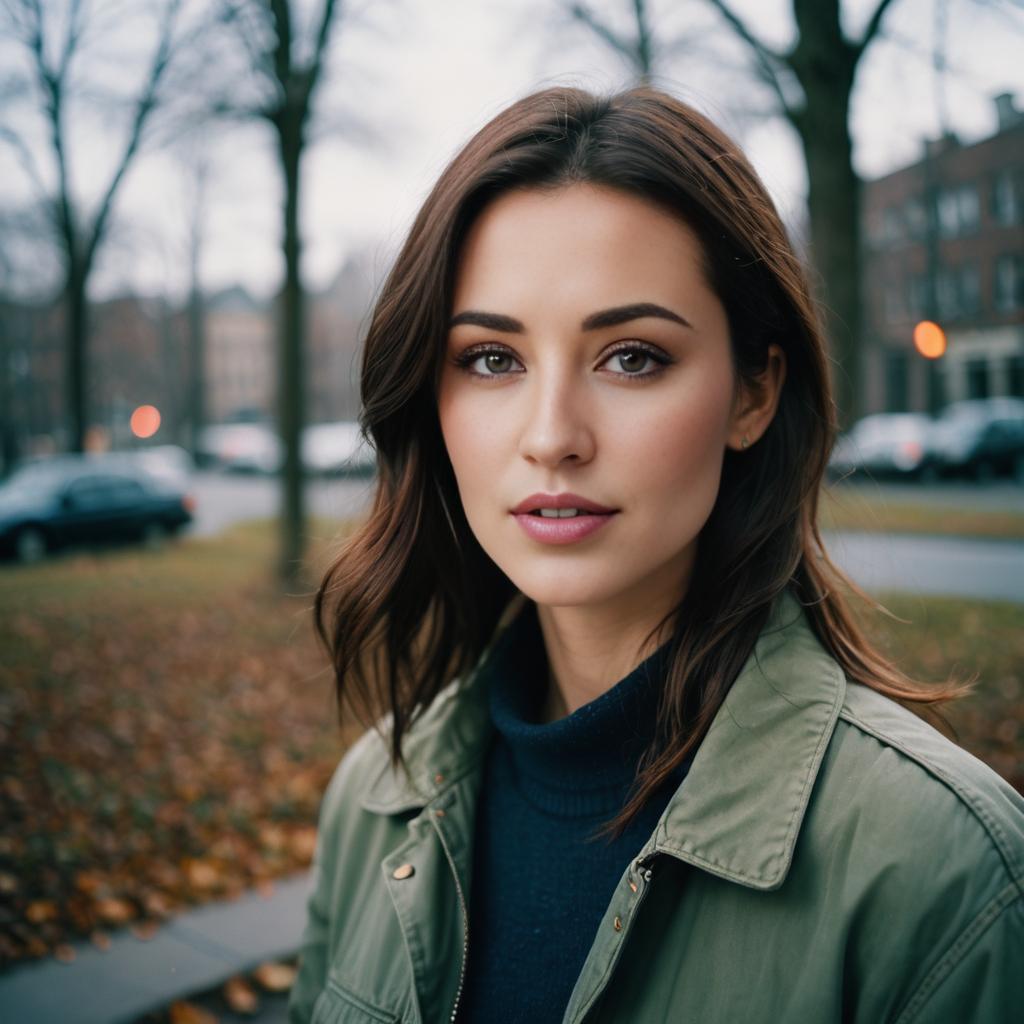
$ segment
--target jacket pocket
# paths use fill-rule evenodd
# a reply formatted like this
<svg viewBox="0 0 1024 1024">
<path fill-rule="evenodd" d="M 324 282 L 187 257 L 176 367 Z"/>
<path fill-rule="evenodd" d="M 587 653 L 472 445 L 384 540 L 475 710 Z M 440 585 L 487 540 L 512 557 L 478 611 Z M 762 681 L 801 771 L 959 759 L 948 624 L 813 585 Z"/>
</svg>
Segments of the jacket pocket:
<svg viewBox="0 0 1024 1024">
<path fill-rule="evenodd" d="M 399 1024 L 401 1018 L 390 1012 L 379 1009 L 343 987 L 332 978 L 328 978 L 327 984 L 315 1002 L 312 1013 L 311 1024 Z"/>
</svg>

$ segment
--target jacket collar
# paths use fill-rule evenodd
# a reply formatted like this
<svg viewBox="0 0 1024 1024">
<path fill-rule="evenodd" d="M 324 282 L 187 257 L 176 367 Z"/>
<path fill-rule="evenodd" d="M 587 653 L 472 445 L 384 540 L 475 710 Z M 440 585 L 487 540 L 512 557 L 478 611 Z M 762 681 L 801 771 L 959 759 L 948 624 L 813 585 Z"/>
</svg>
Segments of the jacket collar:
<svg viewBox="0 0 1024 1024">
<path fill-rule="evenodd" d="M 768 622 L 702 742 L 684 783 L 671 799 L 640 859 L 655 853 L 667 854 L 721 877 L 757 889 L 771 890 L 781 885 L 788 870 L 809 797 L 846 693 L 843 671 L 817 641 L 797 600 L 786 591 L 775 602 Z M 386 764 L 363 798 L 362 805 L 372 812 L 390 814 L 424 807 L 466 775 L 480 769 L 491 729 L 482 672 L 476 671 L 443 690 L 409 734 L 405 752 L 410 774 L 393 773 Z M 505 613 L 503 624 L 510 620 L 519 605 Z M 493 650 L 493 642 L 481 657 L 481 665 Z"/>
</svg>

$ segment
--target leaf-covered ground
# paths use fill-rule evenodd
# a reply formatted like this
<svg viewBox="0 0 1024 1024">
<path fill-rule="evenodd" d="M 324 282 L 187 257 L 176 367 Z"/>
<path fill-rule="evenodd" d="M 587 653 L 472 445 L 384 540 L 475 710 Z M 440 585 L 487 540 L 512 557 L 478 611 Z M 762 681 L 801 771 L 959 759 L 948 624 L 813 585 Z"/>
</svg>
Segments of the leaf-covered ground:
<svg viewBox="0 0 1024 1024">
<path fill-rule="evenodd" d="M 245 528 L 215 542 L 187 542 L 161 553 L 130 551 L 70 556 L 39 567 L 0 569 L 0 961 L 64 952 L 61 943 L 89 935 L 102 947 L 107 929 L 130 923 L 144 931 L 184 905 L 231 896 L 309 865 L 320 797 L 344 744 L 338 732 L 328 662 L 312 637 L 310 594 L 280 597 L 265 567 L 272 565 L 273 537 L 266 526 Z"/>
<path fill-rule="evenodd" d="M 70 940 L 89 936 L 102 947 L 109 929 L 128 924 L 146 935 L 168 915 L 187 905 L 230 896 L 306 867 L 312 856 L 319 799 L 348 738 L 338 733 L 330 671 L 311 629 L 312 592 L 282 597 L 271 578 L 274 532 L 265 524 L 246 526 L 214 541 L 188 541 L 162 552 L 128 551 L 69 556 L 37 567 L 0 569 L 0 964 L 50 954 L 66 957 Z M 908 671 L 930 680 L 979 674 L 978 691 L 949 713 L 963 744 L 1024 790 L 1024 634 L 1021 608 L 1005 604 L 899 597 L 886 602 L 908 625 L 872 615 L 870 629 Z M 330 526 L 320 526 L 324 540 L 313 547 L 309 577 L 326 564 Z"/>
</svg>

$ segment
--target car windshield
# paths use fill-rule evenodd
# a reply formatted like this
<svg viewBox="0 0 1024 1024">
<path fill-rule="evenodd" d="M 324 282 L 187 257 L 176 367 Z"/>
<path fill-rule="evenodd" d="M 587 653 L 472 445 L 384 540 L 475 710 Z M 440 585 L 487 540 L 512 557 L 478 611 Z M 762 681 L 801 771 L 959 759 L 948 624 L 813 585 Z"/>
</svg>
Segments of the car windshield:
<svg viewBox="0 0 1024 1024">
<path fill-rule="evenodd" d="M 60 487 L 67 476 L 52 466 L 28 465 L 14 472 L 2 486 L 2 493 L 22 497 L 42 498 L 52 496 Z"/>
<path fill-rule="evenodd" d="M 854 440 L 859 443 L 882 441 L 919 439 L 928 427 L 927 422 L 918 416 L 886 415 L 875 417 L 867 417 L 858 424 L 853 432 Z"/>
</svg>

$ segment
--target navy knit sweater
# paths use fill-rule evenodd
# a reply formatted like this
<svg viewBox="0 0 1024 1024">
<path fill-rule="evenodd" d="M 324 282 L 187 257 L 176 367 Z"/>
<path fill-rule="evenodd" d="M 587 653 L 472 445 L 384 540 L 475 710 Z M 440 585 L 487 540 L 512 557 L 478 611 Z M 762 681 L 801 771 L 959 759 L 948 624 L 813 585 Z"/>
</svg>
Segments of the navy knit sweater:
<svg viewBox="0 0 1024 1024">
<path fill-rule="evenodd" d="M 639 814 L 619 840 L 587 839 L 621 809 L 635 776 L 638 757 L 653 736 L 657 703 L 667 658 L 666 644 L 604 694 L 558 721 L 540 724 L 548 666 L 535 604 L 530 601 L 497 642 L 482 671 L 487 673 L 494 738 L 487 756 L 475 827 L 467 970 L 458 1018 L 460 1024 L 559 1023 L 614 888 L 630 860 L 640 851 L 689 766 L 685 764 Z"/>
</svg>

